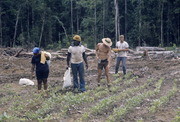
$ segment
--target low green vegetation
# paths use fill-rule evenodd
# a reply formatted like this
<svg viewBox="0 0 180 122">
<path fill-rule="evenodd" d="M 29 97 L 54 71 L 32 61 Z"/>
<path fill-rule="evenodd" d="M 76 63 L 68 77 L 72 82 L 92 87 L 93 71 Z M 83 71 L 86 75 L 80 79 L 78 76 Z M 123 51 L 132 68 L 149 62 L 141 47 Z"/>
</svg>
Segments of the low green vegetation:
<svg viewBox="0 0 180 122">
<path fill-rule="evenodd" d="M 143 100 L 149 97 L 154 95 L 158 92 L 159 92 L 160 89 L 163 81 L 163 79 L 161 79 L 155 84 L 156 88 L 154 90 L 150 90 L 141 94 L 139 94 L 133 97 L 126 100 L 126 104 L 122 107 L 120 107 L 114 108 L 113 113 L 109 116 L 107 121 L 110 122 L 114 122 L 121 119 L 131 110 L 135 107 L 139 105 L 141 103 L 142 103 Z"/>
<path fill-rule="evenodd" d="M 167 94 L 168 95 L 166 95 L 154 100 L 149 108 L 149 111 L 152 113 L 156 112 L 159 107 L 160 109 L 160 107 L 168 102 L 169 102 L 170 98 L 175 95 L 177 91 L 178 91 L 177 86 L 175 83 L 173 87 Z"/>
<path fill-rule="evenodd" d="M 101 116 L 107 116 L 106 121 L 111 122 L 121 120 L 125 116 L 132 110 L 139 105 L 146 99 L 153 96 L 157 95 L 160 91 L 164 80 L 164 78 L 159 79 L 158 81 L 153 79 L 153 78 L 148 80 L 142 84 L 137 83 L 138 77 L 132 75 L 132 73 L 128 73 L 124 78 L 118 78 L 112 82 L 112 86 L 110 89 L 111 93 L 105 84 L 99 87 L 94 87 L 96 88 L 88 90 L 85 92 L 76 94 L 70 91 L 65 91 L 63 92 L 59 91 L 59 87 L 55 87 L 49 88 L 49 91 L 47 92 L 48 96 L 44 96 L 46 92 L 27 94 L 27 97 L 31 99 L 24 99 L 24 96 L 15 93 L 11 94 L 8 94 L 8 97 L 3 96 L 0 100 L 1 105 L 7 106 L 7 110 L 0 115 L 0 121 L 13 120 L 23 121 L 26 120 L 30 121 L 37 120 L 41 121 L 48 120 L 60 120 L 67 117 L 72 114 L 72 112 L 79 113 L 81 116 L 76 121 L 87 121 L 90 119 Z M 158 108 L 162 107 L 165 103 L 169 102 L 170 98 L 178 91 L 177 86 L 177 82 L 175 82 L 173 88 L 168 92 L 166 96 L 163 96 L 153 101 L 150 105 L 148 109 L 153 114 Z M 178 111 L 177 114 L 174 118 L 174 122 L 176 122 L 179 118 Z M 103 84 L 106 80 L 104 79 L 100 81 Z M 15 101 L 10 104 L 8 103 L 11 101 Z"/>
</svg>

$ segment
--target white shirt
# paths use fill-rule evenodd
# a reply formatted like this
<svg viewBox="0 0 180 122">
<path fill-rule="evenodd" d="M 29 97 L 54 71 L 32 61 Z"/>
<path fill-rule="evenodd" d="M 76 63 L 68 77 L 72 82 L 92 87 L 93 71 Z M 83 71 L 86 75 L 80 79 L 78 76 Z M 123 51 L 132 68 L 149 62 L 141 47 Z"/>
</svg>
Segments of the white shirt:
<svg viewBox="0 0 180 122">
<path fill-rule="evenodd" d="M 119 49 L 125 49 L 129 48 L 129 46 L 127 42 L 125 40 L 122 44 L 119 40 L 116 44 L 116 47 Z M 121 51 L 117 53 L 117 57 L 127 57 L 127 51 Z"/>
<path fill-rule="evenodd" d="M 83 62 L 83 55 L 82 55 L 84 51 L 85 53 L 85 48 L 82 44 L 81 46 L 70 46 L 68 50 L 69 53 L 71 53 L 71 63 L 73 63 L 77 64 Z"/>
</svg>

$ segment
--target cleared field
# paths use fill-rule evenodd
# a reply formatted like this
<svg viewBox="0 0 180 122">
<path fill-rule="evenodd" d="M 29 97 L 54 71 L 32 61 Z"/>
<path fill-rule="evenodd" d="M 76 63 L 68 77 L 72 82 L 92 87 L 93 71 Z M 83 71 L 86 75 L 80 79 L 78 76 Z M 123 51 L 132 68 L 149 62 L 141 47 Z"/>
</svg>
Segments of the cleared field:
<svg viewBox="0 0 180 122">
<path fill-rule="evenodd" d="M 18 79 L 24 77 L 30 77 L 30 59 L 23 58 L 7 59 L 0 59 L 1 63 L 0 100 L 0 121 L 23 120 L 47 120 L 71 122 L 75 121 L 80 122 L 88 121 L 93 122 L 101 122 L 105 121 L 109 122 L 126 121 L 153 121 L 180 121 L 179 111 L 180 99 L 179 91 L 180 77 L 180 60 L 153 60 L 149 61 L 143 60 L 132 60 L 127 62 L 128 72 L 124 79 L 121 73 L 118 75 L 113 74 L 114 67 L 111 68 L 111 78 L 112 86 L 109 91 L 106 85 L 106 80 L 104 75 L 101 80 L 101 86 L 97 88 L 96 77 L 97 77 L 96 64 L 93 60 L 89 60 L 90 65 L 90 69 L 86 71 L 87 91 L 83 93 L 73 93 L 70 89 L 66 90 L 62 90 L 62 77 L 65 70 L 65 61 L 53 60 L 51 66 L 51 71 L 49 81 L 48 95 L 43 91 L 39 93 L 37 90 L 36 86 L 22 86 L 18 85 Z"/>
</svg>

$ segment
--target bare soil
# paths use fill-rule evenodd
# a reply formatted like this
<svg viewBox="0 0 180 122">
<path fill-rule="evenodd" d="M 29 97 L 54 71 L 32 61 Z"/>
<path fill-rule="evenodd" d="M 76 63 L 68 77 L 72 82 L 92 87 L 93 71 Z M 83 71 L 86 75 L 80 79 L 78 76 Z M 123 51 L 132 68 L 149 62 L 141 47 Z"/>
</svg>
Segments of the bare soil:
<svg viewBox="0 0 180 122">
<path fill-rule="evenodd" d="M 162 96 L 166 95 L 169 90 L 173 85 L 175 79 L 179 90 L 180 86 L 180 60 L 176 59 L 154 59 L 150 60 L 138 59 L 132 60 L 127 60 L 127 72 L 132 72 L 134 76 L 138 76 L 137 81 L 135 85 L 140 85 L 147 81 L 147 80 L 152 78 L 156 80 L 163 78 L 165 79 L 161 88 L 160 93 L 153 97 L 146 99 L 141 105 L 137 107 L 126 115 L 122 121 L 128 122 L 133 121 L 141 120 L 142 119 L 146 122 L 170 122 L 176 116 L 176 112 L 180 104 L 180 96 L 179 91 L 162 107 L 158 111 L 154 113 L 149 113 L 148 108 L 153 100 L 161 97 Z M 31 61 L 31 57 L 20 57 L 6 56 L 2 56 L 0 60 L 0 99 L 6 97 L 13 95 L 19 95 L 27 100 L 32 98 L 29 94 L 32 94 L 38 91 L 36 85 L 35 86 L 20 86 L 18 83 L 20 78 L 30 78 Z M 54 59 L 51 63 L 50 70 L 50 74 L 48 80 L 49 88 L 59 87 L 59 92 L 61 92 L 63 81 L 63 75 L 66 69 L 66 61 L 62 60 Z M 89 69 L 85 71 L 85 76 L 86 82 L 88 87 L 87 90 L 91 90 L 97 87 L 96 77 L 97 79 L 97 62 L 95 57 L 88 57 Z M 69 121 L 73 121 L 80 117 L 81 117 L 83 110 L 88 110 L 88 106 L 91 106 L 91 104 L 84 104 L 77 110 L 72 110 L 68 115 L 70 119 L 63 119 Z M 0 115 L 8 111 L 9 106 L 15 101 L 9 100 L 6 104 L 0 105 Z M 105 121 L 109 113 L 106 115 L 93 116 L 91 121 Z M 115 60 L 113 60 L 112 65 L 110 70 L 111 80 L 112 81 L 116 80 L 117 77 L 113 77 L 114 71 Z M 120 67 L 120 78 L 122 75 L 122 71 Z M 106 81 L 100 85 L 106 86 Z M 32 79 L 36 84 L 36 78 Z M 101 78 L 105 78 L 104 74 Z M 29 108 L 32 109 L 37 109 L 35 108 Z"/>
</svg>

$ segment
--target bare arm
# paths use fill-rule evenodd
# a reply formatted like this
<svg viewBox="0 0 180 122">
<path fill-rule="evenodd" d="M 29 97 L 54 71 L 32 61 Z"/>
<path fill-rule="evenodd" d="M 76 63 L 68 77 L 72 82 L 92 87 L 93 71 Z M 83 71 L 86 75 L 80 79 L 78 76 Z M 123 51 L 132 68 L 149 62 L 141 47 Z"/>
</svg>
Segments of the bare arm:
<svg viewBox="0 0 180 122">
<path fill-rule="evenodd" d="M 50 57 L 46 54 L 45 53 L 46 60 L 50 60 Z"/>
<path fill-rule="evenodd" d="M 68 52 L 67 59 L 67 65 L 69 68 L 70 57 L 71 59 L 71 53 Z"/>
<path fill-rule="evenodd" d="M 95 48 L 96 59 L 97 58 L 98 60 L 98 54 L 97 53 L 99 49 L 99 45 L 97 44 Z"/>
<path fill-rule="evenodd" d="M 86 64 L 86 69 L 88 69 L 87 56 L 84 51 L 83 53 L 83 58 Z"/>
<path fill-rule="evenodd" d="M 35 66 L 35 64 L 32 64 L 31 71 L 31 80 L 34 76 Z"/>
<path fill-rule="evenodd" d="M 111 60 L 112 60 L 111 55 L 111 47 L 110 50 L 108 52 L 108 65 L 110 68 Z"/>
<path fill-rule="evenodd" d="M 31 71 L 32 74 L 35 70 L 35 64 L 32 64 Z"/>
</svg>

